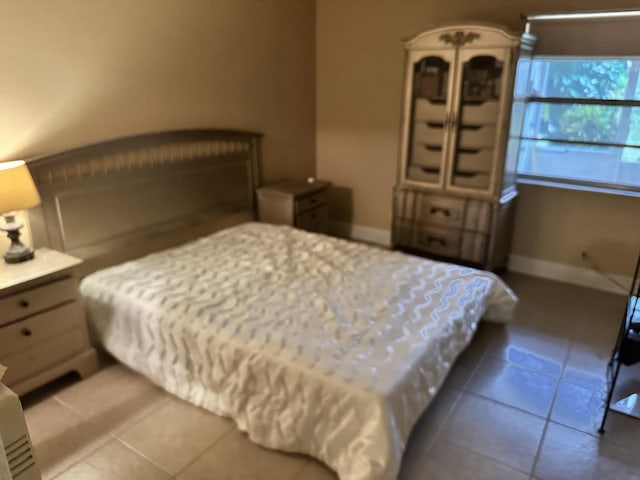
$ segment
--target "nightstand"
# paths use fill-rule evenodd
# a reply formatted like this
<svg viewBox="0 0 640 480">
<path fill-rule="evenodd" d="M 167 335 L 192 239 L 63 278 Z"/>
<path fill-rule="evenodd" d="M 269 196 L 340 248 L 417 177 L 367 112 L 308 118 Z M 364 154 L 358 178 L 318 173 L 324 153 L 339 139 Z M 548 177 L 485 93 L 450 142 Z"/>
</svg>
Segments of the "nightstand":
<svg viewBox="0 0 640 480">
<path fill-rule="evenodd" d="M 312 182 L 289 180 L 256 189 L 257 191 L 259 219 L 264 222 L 290 225 L 313 232 L 326 233 L 328 229 L 328 211 L 327 200 L 330 183 L 316 180 Z"/>
<path fill-rule="evenodd" d="M 0 362 L 9 368 L 2 381 L 19 395 L 23 394 L 68 372 L 75 371 L 83 378 L 95 372 L 98 368 L 96 351 L 90 345 L 84 310 L 78 291 L 77 267 L 83 262 L 79 259 L 50 249 L 38 249 L 33 260 L 15 264 L 0 264 Z"/>
</svg>

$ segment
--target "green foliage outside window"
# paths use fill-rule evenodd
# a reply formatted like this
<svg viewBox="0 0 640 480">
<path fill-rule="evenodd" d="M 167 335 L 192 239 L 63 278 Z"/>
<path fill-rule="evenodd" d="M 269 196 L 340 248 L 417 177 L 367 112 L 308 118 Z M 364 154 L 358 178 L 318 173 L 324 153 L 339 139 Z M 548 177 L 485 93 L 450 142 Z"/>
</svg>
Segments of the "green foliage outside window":
<svg viewBox="0 0 640 480">
<path fill-rule="evenodd" d="M 555 61 L 550 63 L 548 89 L 546 96 L 555 97 L 588 99 L 605 99 L 612 100 L 625 98 L 631 62 L 626 60 L 588 60 L 570 61 Z"/>
<path fill-rule="evenodd" d="M 573 105 L 572 108 L 565 110 L 563 114 L 552 122 L 557 125 L 560 132 L 560 137 L 568 140 L 604 143 L 614 143 L 616 135 L 619 117 L 619 109 L 614 109 L 599 105 Z"/>
<path fill-rule="evenodd" d="M 542 115 L 542 137 L 596 143 L 624 143 L 632 145 L 640 145 L 640 108 L 575 103 L 567 105 L 557 105 L 545 104 L 541 111 Z M 633 68 L 639 69 L 631 60 L 594 59 L 596 60 L 572 60 L 547 62 L 546 90 L 543 96 L 554 98 L 608 100 L 637 99 L 640 87 L 636 74 L 630 85 L 630 74 Z M 640 157 L 640 151 L 631 148 L 625 150 L 625 160 L 633 160 Z"/>
</svg>

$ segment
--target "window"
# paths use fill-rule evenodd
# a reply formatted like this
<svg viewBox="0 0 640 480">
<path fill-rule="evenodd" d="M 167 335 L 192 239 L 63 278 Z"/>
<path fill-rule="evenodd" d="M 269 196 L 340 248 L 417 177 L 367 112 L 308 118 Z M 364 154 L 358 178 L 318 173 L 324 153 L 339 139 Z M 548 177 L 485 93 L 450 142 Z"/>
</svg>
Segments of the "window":
<svg viewBox="0 0 640 480">
<path fill-rule="evenodd" d="M 561 32 L 564 24 L 565 34 L 581 35 L 601 29 L 603 34 L 617 26 L 609 17 L 575 16 L 561 16 L 563 24 L 552 23 L 559 16 L 549 16 L 537 20 L 537 35 L 542 48 L 534 50 L 533 58 L 519 62 L 513 108 L 524 108 L 524 121 L 519 129 L 520 143 L 518 170 L 520 179 L 559 183 L 579 188 L 604 189 L 640 194 L 640 53 L 631 56 L 625 47 L 620 54 L 612 54 L 618 50 L 615 44 L 602 46 L 595 44 L 588 48 L 578 42 L 574 46 Z M 558 45 L 540 36 L 546 34 L 555 35 Z M 634 16 L 635 29 L 640 25 L 640 16 Z M 629 24 L 629 14 L 624 15 L 625 24 Z M 577 25 L 583 25 L 584 31 L 575 30 Z"/>
</svg>

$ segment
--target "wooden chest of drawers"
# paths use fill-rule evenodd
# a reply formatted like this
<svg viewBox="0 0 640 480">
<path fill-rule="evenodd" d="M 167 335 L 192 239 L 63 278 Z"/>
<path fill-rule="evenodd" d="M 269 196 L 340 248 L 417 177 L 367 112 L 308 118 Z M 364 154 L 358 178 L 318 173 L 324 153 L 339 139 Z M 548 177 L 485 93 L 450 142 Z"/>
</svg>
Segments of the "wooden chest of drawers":
<svg viewBox="0 0 640 480">
<path fill-rule="evenodd" d="M 445 259 L 455 259 L 460 262 L 485 267 L 491 269 L 504 266 L 507 259 L 510 227 L 512 221 L 514 201 L 496 204 L 487 200 L 460 196 L 441 194 L 413 188 L 396 187 L 394 200 L 393 243 L 398 247 Z"/>
<path fill-rule="evenodd" d="M 37 251 L 34 259 L 23 263 L 0 265 L 0 362 L 8 367 L 3 382 L 17 393 L 22 394 L 70 371 L 77 371 L 82 378 L 97 370 L 97 356 L 89 341 L 83 306 L 78 295 L 78 281 L 75 270 L 82 260 L 51 250 L 42 249 Z"/>
<path fill-rule="evenodd" d="M 294 181 L 285 181 L 273 185 L 262 187 L 257 190 L 259 218 L 264 222 L 290 225 L 310 231 L 322 233 L 326 233 L 328 229 L 328 209 L 327 202 L 329 182 L 319 181 L 310 182 Z"/>
</svg>

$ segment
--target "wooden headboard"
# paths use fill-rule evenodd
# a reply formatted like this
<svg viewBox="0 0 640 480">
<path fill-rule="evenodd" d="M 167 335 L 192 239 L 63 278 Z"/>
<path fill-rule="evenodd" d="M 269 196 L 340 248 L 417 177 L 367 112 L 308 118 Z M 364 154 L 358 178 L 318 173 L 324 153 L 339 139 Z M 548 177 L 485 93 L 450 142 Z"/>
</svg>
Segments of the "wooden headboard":
<svg viewBox="0 0 640 480">
<path fill-rule="evenodd" d="M 181 130 L 145 134 L 112 140 L 32 160 L 28 164 L 42 199 L 41 205 L 28 212 L 34 247 L 49 247 L 85 259 L 83 273 L 169 247 L 228 226 L 255 218 L 255 189 L 259 184 L 260 135 L 255 133 L 220 130 Z"/>
</svg>

